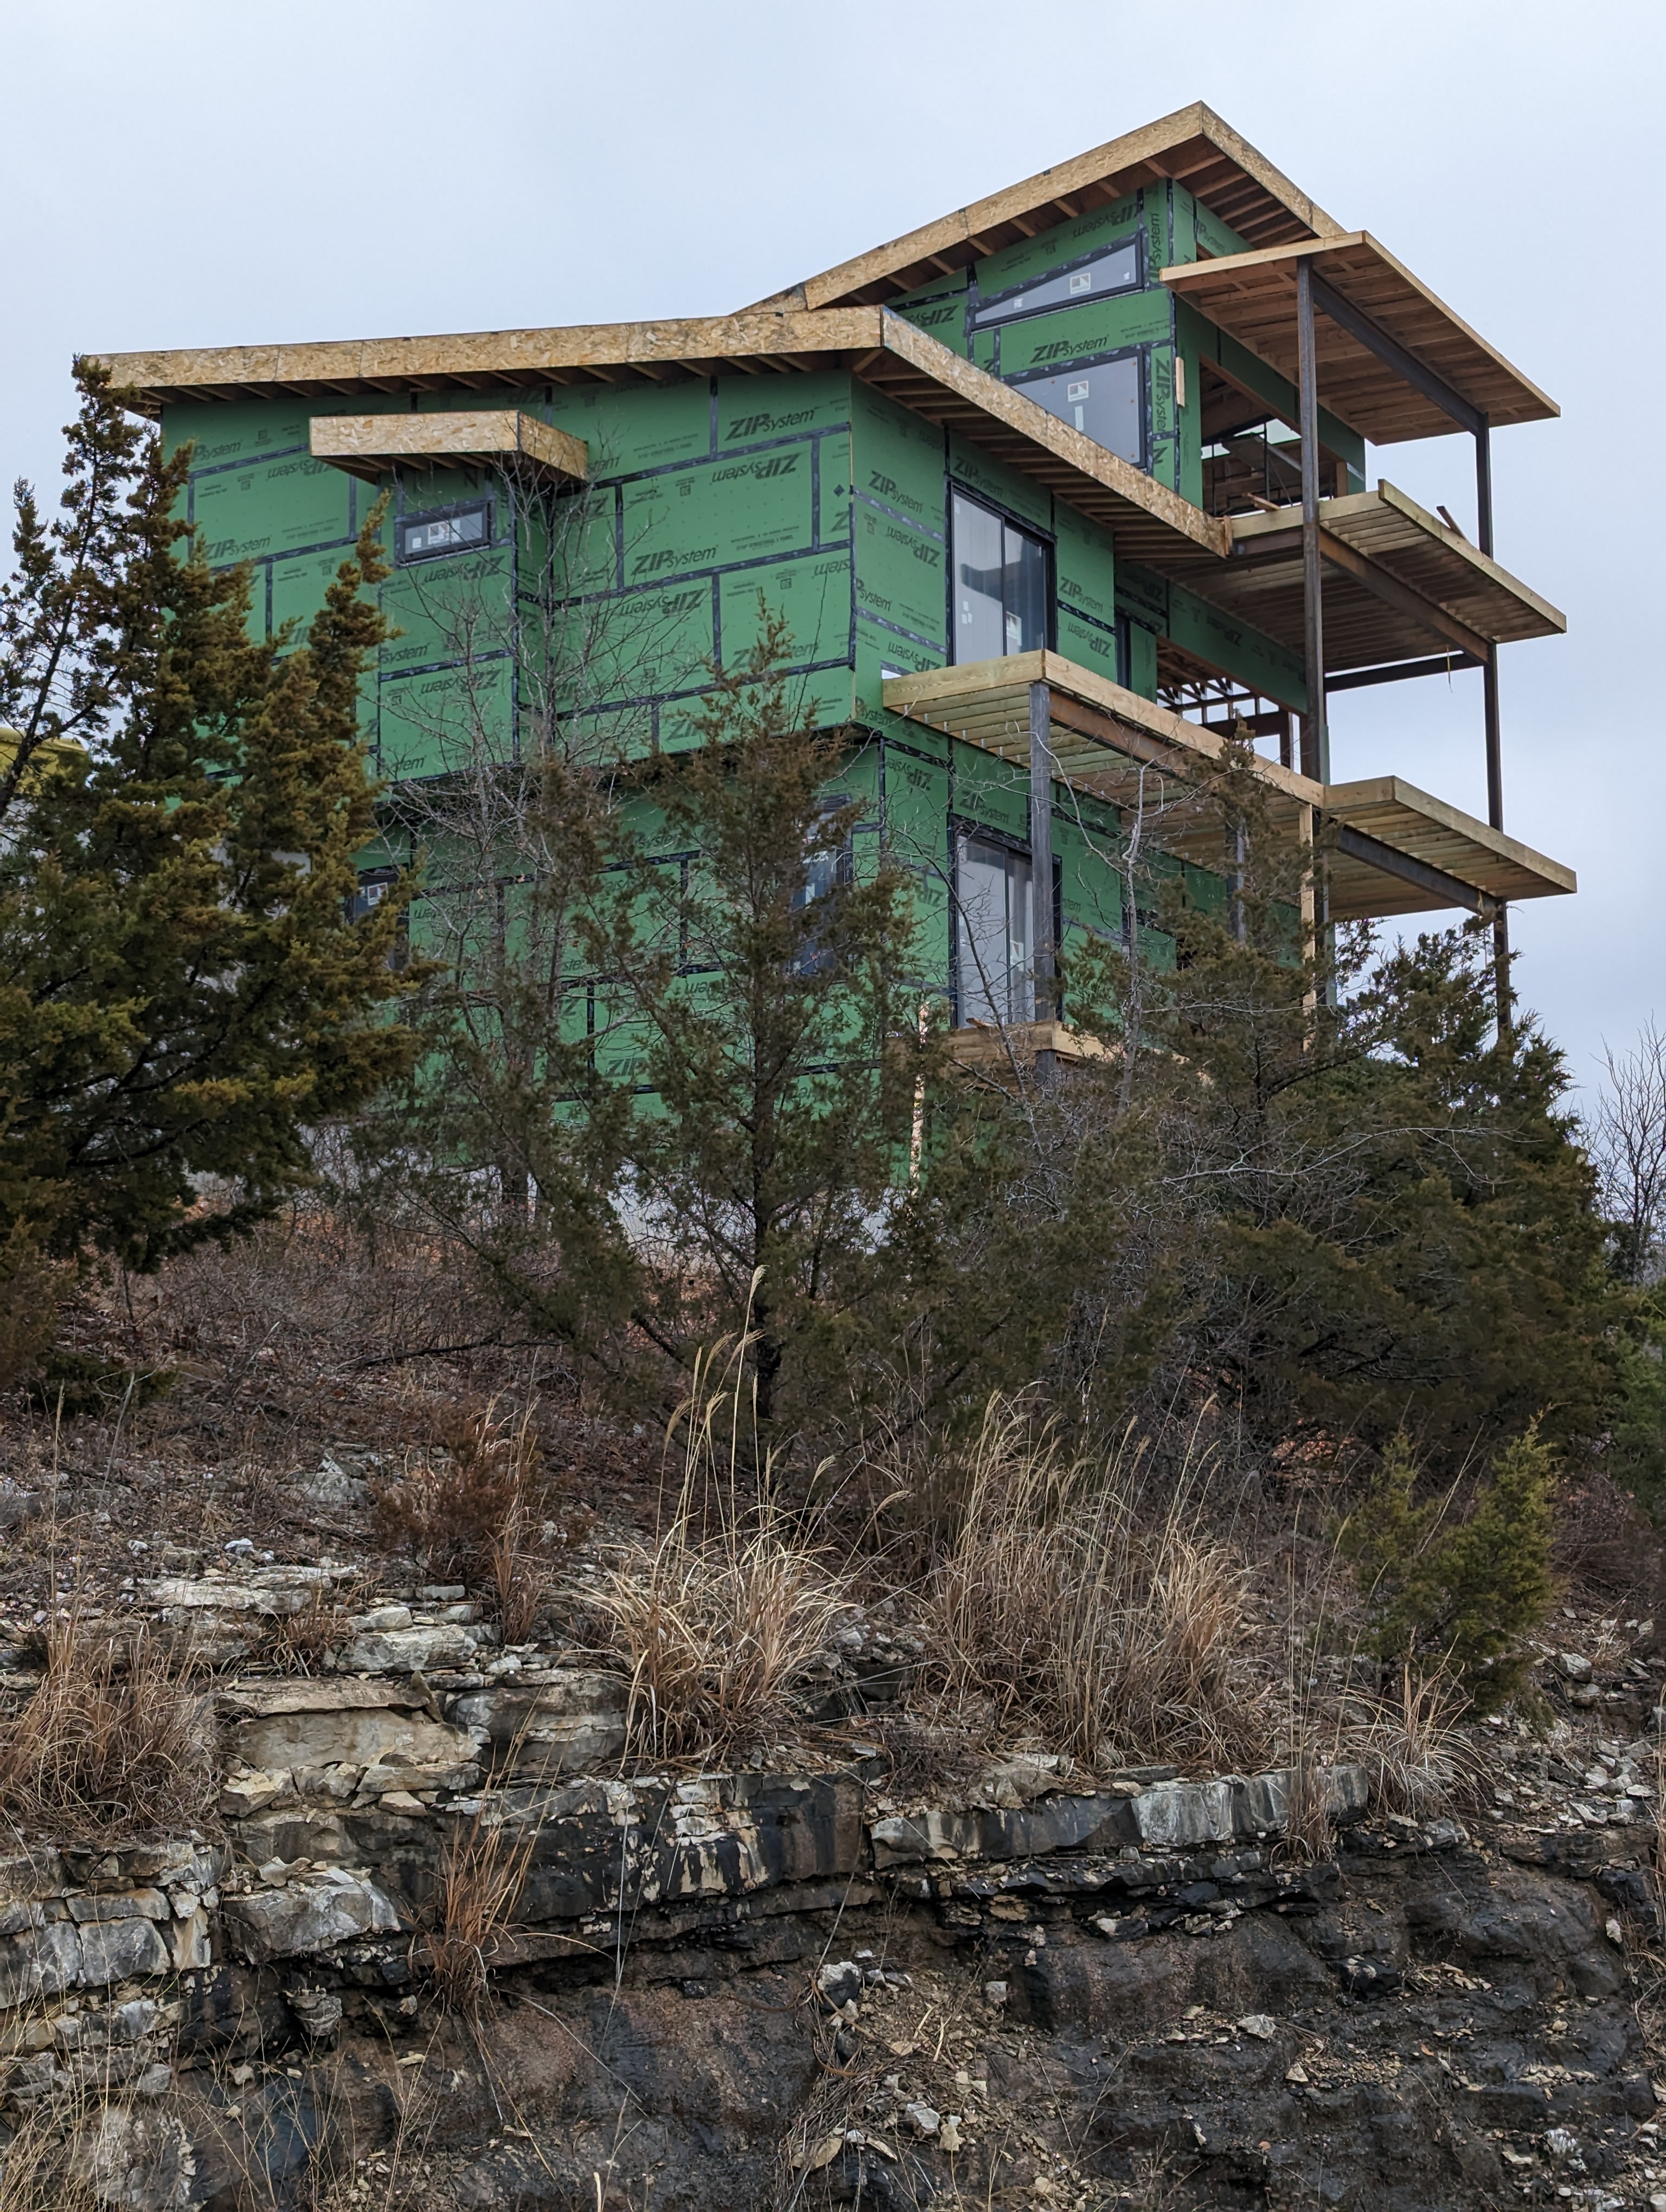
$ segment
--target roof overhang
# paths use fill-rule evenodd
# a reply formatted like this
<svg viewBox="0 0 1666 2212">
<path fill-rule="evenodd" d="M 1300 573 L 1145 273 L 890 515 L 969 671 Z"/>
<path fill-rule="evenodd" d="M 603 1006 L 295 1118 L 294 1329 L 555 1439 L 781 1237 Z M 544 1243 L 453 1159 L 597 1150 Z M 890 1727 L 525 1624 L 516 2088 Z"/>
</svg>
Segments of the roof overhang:
<svg viewBox="0 0 1666 2212">
<path fill-rule="evenodd" d="M 890 301 L 1006 246 L 1121 198 L 1140 186 L 1170 178 L 1183 184 L 1214 214 L 1256 247 L 1344 235 L 1341 228 L 1205 104 L 1199 102 L 961 209 L 770 297 L 763 306 L 816 307 Z"/>
<path fill-rule="evenodd" d="M 887 710 L 971 743 L 1029 774 L 1033 684 L 1049 687 L 1048 744 L 1055 775 L 1073 788 L 1143 817 L 1152 844 L 1217 872 L 1226 864 L 1219 799 L 1227 738 L 1049 652 L 1037 652 L 887 678 L 881 696 Z M 1305 839 L 1321 817 L 1333 825 L 1325 860 L 1329 913 L 1339 921 L 1459 908 L 1484 913 L 1501 901 L 1569 893 L 1578 888 L 1574 872 L 1394 776 L 1329 787 L 1256 755 L 1250 760 L 1267 820 L 1280 836 Z"/>
<path fill-rule="evenodd" d="M 362 479 L 373 482 L 398 468 L 429 468 L 461 465 L 516 468 L 556 486 L 586 482 L 590 471 L 585 442 L 517 410 L 461 410 L 410 413 L 313 416 L 309 426 L 311 454 Z"/>
<path fill-rule="evenodd" d="M 474 392 L 599 384 L 661 384 L 692 375 L 796 373 L 842 365 L 925 418 L 960 433 L 1116 532 L 1119 555 L 1168 570 L 1220 567 L 1231 549 L 1228 527 L 898 316 L 872 307 L 817 312 L 758 311 L 733 317 L 422 337 L 109 356 L 112 380 L 151 412 L 170 401 L 289 395 L 315 397 L 445 389 Z"/>
<path fill-rule="evenodd" d="M 1313 242 L 1280 243 L 1256 252 L 1170 266 L 1161 270 L 1162 283 L 1293 384 L 1298 378 L 1297 269 L 1304 259 L 1342 305 L 1373 325 L 1492 426 L 1555 418 L 1560 408 L 1365 232 Z M 1326 408 L 1377 445 L 1450 434 L 1460 426 L 1449 411 L 1326 308 L 1321 288 L 1314 321 L 1319 393 Z"/>
</svg>

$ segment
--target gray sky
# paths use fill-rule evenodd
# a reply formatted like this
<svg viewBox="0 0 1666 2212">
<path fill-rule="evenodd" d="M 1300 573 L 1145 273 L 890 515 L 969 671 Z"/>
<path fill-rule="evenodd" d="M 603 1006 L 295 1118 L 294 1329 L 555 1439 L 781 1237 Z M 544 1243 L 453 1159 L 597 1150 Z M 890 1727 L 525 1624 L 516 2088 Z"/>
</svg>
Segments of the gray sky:
<svg viewBox="0 0 1666 2212">
<path fill-rule="evenodd" d="M 1518 836 L 1578 868 L 1580 895 L 1514 909 L 1521 988 L 1588 1081 L 1603 1038 L 1622 1044 L 1666 1001 L 1660 904 L 1666 780 L 1650 654 L 1661 637 L 1658 465 L 1641 404 L 1663 364 L 1661 123 L 1666 9 L 1639 0 L 1572 9 L 1544 0 L 1292 0 L 1182 8 L 859 0 L 826 9 L 760 0 L 487 8 L 458 0 L 289 0 L 258 9 L 233 0 L 8 0 L 0 9 L 0 180 L 11 313 L 0 366 L 5 471 L 55 487 L 71 351 L 472 330 L 721 313 L 1201 97 L 1340 221 L 1369 229 L 1562 404 L 1562 421 L 1494 437 L 1498 557 L 1569 615 L 1569 637 L 1505 650 L 1505 822 Z M 1348 695 L 1335 705 L 1332 769 L 1338 780 L 1389 771 L 1485 815 L 1480 676 L 1473 673 Z M 1473 529 L 1474 470 L 1464 439 L 1373 453 L 1378 473 Z"/>
</svg>

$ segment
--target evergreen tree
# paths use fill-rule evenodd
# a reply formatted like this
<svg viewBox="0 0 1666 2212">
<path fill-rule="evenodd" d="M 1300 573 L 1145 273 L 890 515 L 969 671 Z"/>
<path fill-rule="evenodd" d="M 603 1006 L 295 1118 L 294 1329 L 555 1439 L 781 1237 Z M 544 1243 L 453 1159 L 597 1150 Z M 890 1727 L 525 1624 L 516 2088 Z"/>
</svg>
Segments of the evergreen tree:
<svg viewBox="0 0 1666 2212">
<path fill-rule="evenodd" d="M 374 834 L 374 795 L 356 725 L 360 678 L 384 627 L 361 588 L 382 576 L 373 518 L 305 638 L 251 639 L 248 571 L 211 569 L 179 512 L 190 451 L 167 459 L 97 364 L 80 362 L 60 514 L 46 522 L 27 486 L 18 486 L 15 570 L 0 599 L 0 1262 L 19 1283 L 44 1259 L 72 1264 L 95 1252 L 143 1269 L 202 1240 L 243 1231 L 311 1177 L 307 1127 L 353 1110 L 409 1060 L 412 1038 L 385 1010 L 409 985 L 392 966 L 400 898 L 354 920 L 357 854 Z M 219 1179 L 225 1199 L 198 1203 L 202 1177 Z"/>
</svg>

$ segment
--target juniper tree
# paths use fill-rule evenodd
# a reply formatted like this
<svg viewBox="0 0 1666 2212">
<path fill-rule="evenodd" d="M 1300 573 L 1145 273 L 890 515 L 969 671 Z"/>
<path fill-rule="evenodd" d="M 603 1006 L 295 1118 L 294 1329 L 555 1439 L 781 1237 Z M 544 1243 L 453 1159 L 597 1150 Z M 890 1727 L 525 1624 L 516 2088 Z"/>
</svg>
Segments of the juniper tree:
<svg viewBox="0 0 1666 2212">
<path fill-rule="evenodd" d="M 375 793 L 357 727 L 359 682 L 384 627 L 362 591 L 382 575 L 372 521 L 304 636 L 251 637 L 248 571 L 212 569 L 179 512 L 190 450 L 167 457 L 97 363 L 80 362 L 60 511 L 48 521 L 27 484 L 17 486 L 14 570 L 0 593 L 0 1245 L 10 1279 L 99 1253 L 143 1269 L 203 1240 L 245 1231 L 311 1176 L 307 1128 L 353 1110 L 409 1060 L 410 1035 L 387 1011 L 409 980 L 390 968 L 399 897 L 355 920 L 356 856 L 374 834 Z M 198 1203 L 203 1177 L 217 1178 L 224 1200 Z"/>
</svg>

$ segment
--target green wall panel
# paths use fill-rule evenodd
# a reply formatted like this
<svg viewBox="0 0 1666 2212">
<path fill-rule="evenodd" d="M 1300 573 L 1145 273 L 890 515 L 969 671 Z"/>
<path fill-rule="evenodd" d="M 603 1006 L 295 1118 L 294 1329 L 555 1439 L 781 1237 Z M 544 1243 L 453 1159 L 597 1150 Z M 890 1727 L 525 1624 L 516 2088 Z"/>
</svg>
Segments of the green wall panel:
<svg viewBox="0 0 1666 2212">
<path fill-rule="evenodd" d="M 451 762 L 466 755 L 477 732 L 484 732 L 492 744 L 501 743 L 510 726 L 514 673 L 509 661 L 499 659 L 465 666 L 428 671 L 384 681 L 379 687 L 380 752 L 383 775 L 395 777 L 437 774 Z"/>
<path fill-rule="evenodd" d="M 1117 648 L 1115 631 L 1075 617 L 1061 605 L 1057 616 L 1057 649 L 1063 657 L 1113 683 L 1119 682 Z"/>
<path fill-rule="evenodd" d="M 1166 289 L 1113 295 L 1096 303 L 1033 316 L 1000 330 L 1000 372 L 1004 378 L 1096 356 L 1170 340 L 1172 331 L 1173 302 Z"/>
<path fill-rule="evenodd" d="M 1061 500 L 1055 500 L 1053 518 L 1055 532 L 1057 600 L 1061 616 L 1067 608 L 1106 624 L 1113 623 L 1116 615 L 1116 567 L 1111 535 L 1078 513 Z"/>
<path fill-rule="evenodd" d="M 782 614 L 792 626 L 791 661 L 848 660 L 851 608 L 851 556 L 842 550 L 728 573 L 719 580 L 723 660 L 727 667 L 736 667 L 760 635 L 760 598 L 770 611 Z"/>
<path fill-rule="evenodd" d="M 824 372 L 788 376 L 742 375 L 719 379 L 717 388 L 718 442 L 721 450 L 830 427 L 849 419 L 850 378 L 844 372 Z"/>
<path fill-rule="evenodd" d="M 1073 219 L 981 260 L 976 266 L 980 294 L 984 299 L 1080 258 L 1128 235 L 1138 224 L 1138 198 L 1131 195 L 1107 207 Z"/>
<path fill-rule="evenodd" d="M 422 562 L 395 570 L 380 588 L 382 612 L 403 634 L 382 647 L 381 665 L 384 672 L 465 657 L 469 653 L 507 647 L 512 641 L 514 563 L 508 546 L 489 551 Z M 286 568 L 301 564 L 280 562 L 275 565 L 274 611 L 277 614 L 277 580 Z M 314 556 L 319 568 L 335 556 Z"/>
<path fill-rule="evenodd" d="M 890 304 L 893 310 L 963 358 L 967 353 L 966 321 L 968 275 L 964 272 L 958 280 L 945 278 Z"/>
<path fill-rule="evenodd" d="M 813 529 L 810 446 L 807 441 L 746 458 L 721 460 L 633 482 L 625 487 L 623 507 L 624 572 L 627 583 L 810 547 Z"/>
<path fill-rule="evenodd" d="M 301 453 L 240 468 L 217 471 L 194 480 L 193 519 L 205 542 L 209 559 L 216 565 L 346 539 L 350 536 L 349 477 Z"/>
<path fill-rule="evenodd" d="M 945 527 L 943 439 L 941 431 L 858 382 L 853 392 L 854 482 L 858 500 L 876 501 L 927 530 L 941 534 Z"/>
<path fill-rule="evenodd" d="M 907 632 L 941 653 L 946 650 L 946 546 L 942 539 L 866 505 L 857 515 L 854 552 L 856 578 L 856 602 L 859 611 Z"/>
<path fill-rule="evenodd" d="M 311 414 L 346 411 L 348 401 L 309 409 L 304 402 L 287 398 L 277 401 L 171 402 L 162 410 L 161 428 L 164 451 L 171 456 L 185 442 L 193 441 L 192 468 L 197 471 L 258 459 L 275 452 L 307 447 Z M 355 411 L 381 411 L 378 407 L 356 398 L 350 404 Z"/>
<path fill-rule="evenodd" d="M 535 411 L 587 444 L 592 481 L 653 469 L 708 454 L 711 450 L 711 403 L 707 380 L 692 378 L 684 383 L 629 390 L 557 388 L 548 404 L 539 404 Z"/>
<path fill-rule="evenodd" d="M 826 544 L 849 538 L 851 524 L 853 440 L 848 429 L 824 434 L 818 441 L 817 476 L 818 486 L 818 533 L 820 544 Z"/>
</svg>

